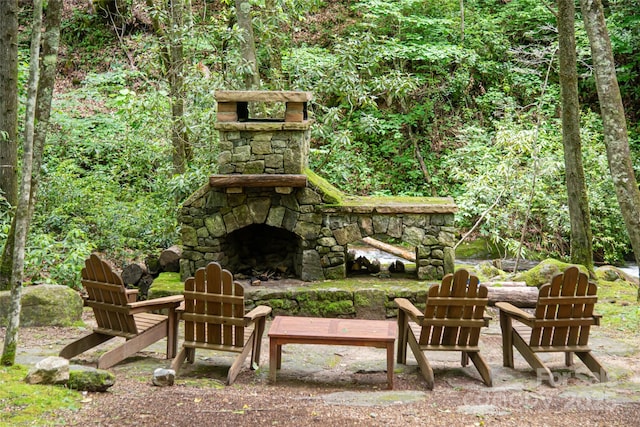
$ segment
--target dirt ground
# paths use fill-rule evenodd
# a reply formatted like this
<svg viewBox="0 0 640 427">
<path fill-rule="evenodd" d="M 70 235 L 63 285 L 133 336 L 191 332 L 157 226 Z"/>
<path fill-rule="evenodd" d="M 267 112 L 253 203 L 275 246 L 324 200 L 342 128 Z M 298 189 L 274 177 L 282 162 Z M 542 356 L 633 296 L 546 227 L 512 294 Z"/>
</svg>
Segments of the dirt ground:
<svg viewBox="0 0 640 427">
<path fill-rule="evenodd" d="M 159 367 L 169 367 L 170 361 L 163 358 L 164 343 L 160 342 L 113 368 L 117 382 L 107 393 L 88 393 L 83 397 L 81 410 L 73 412 L 59 410 L 41 425 L 59 424 L 73 426 L 147 426 L 270 425 L 285 426 L 314 425 L 333 426 L 372 425 L 527 426 L 572 426 L 579 425 L 626 426 L 637 425 L 640 418 L 640 353 L 637 345 L 606 335 L 600 330 L 594 331 L 590 342 L 596 356 L 608 370 L 611 381 L 603 384 L 597 383 L 578 359 L 574 368 L 564 368 L 562 354 L 549 355 L 547 361 L 560 380 L 560 387 L 554 388 L 539 380 L 516 351 L 516 369 L 502 368 L 500 327 L 495 320 L 482 337 L 482 353 L 492 370 L 494 384 L 493 388 L 485 387 L 473 365 L 461 369 L 458 353 L 439 352 L 428 355 L 434 369 L 436 381 L 434 391 L 428 391 L 411 355 L 406 365 L 396 365 L 394 390 L 386 390 L 385 350 L 360 347 L 285 345 L 283 349 L 283 363 L 275 384 L 268 380 L 268 340 L 265 333 L 260 369 L 252 372 L 246 365 L 233 386 L 222 385 L 233 356 L 222 353 L 198 351 L 195 365 L 184 364 L 173 387 L 152 386 L 152 372 Z M 54 355 L 67 343 L 89 331 L 76 328 L 49 328 L 21 328 L 19 363 L 31 364 L 45 356 Z M 94 366 L 100 349 L 88 352 L 73 360 L 71 364 Z M 86 320 L 91 324 L 91 314 Z"/>
</svg>

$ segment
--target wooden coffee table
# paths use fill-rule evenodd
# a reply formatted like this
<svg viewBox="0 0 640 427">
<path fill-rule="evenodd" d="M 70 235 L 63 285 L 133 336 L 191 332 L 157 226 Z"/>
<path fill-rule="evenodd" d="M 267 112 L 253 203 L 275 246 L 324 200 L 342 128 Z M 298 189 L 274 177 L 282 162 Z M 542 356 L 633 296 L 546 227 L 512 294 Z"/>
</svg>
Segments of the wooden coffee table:
<svg viewBox="0 0 640 427">
<path fill-rule="evenodd" d="M 387 370 L 388 388 L 393 390 L 394 346 L 397 333 L 397 323 L 381 320 L 347 319 L 277 316 L 273 321 L 268 332 L 270 347 L 270 356 L 269 365 L 271 382 L 276 382 L 276 371 L 281 368 L 281 362 L 282 346 L 286 344 L 310 344 L 333 345 L 362 346 L 380 348 L 387 348 Z"/>
</svg>

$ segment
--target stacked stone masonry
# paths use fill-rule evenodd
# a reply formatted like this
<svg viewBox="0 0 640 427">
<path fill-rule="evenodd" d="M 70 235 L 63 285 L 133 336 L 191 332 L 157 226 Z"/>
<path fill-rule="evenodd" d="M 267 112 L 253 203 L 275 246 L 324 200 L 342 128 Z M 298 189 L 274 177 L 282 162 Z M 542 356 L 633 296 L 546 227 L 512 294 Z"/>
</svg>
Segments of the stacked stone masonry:
<svg viewBox="0 0 640 427">
<path fill-rule="evenodd" d="M 382 201 L 345 204 L 337 203 L 310 180 L 302 187 L 299 182 L 287 184 L 287 175 L 304 175 L 308 167 L 311 121 L 306 120 L 306 102 L 311 96 L 294 92 L 277 92 L 274 98 L 263 92 L 237 92 L 241 102 L 274 100 L 288 102 L 305 112 L 303 121 L 229 121 L 228 114 L 216 124 L 220 137 L 219 174 L 237 177 L 237 184 L 216 186 L 215 179 L 202 187 L 185 202 L 179 216 L 181 227 L 183 249 L 181 273 L 183 279 L 194 274 L 196 269 L 214 260 L 233 272 L 246 267 L 253 267 L 257 260 L 264 258 L 289 268 L 296 276 L 306 281 L 343 278 L 347 276 L 347 254 L 350 245 L 366 237 L 405 242 L 415 248 L 417 277 L 422 280 L 437 280 L 453 270 L 455 236 L 454 219 L 455 205 L 448 199 L 443 203 L 428 205 L 408 202 L 387 204 Z M 279 184 L 255 185 L 261 176 L 268 177 L 276 175 L 283 178 Z M 227 114 L 233 107 L 234 92 L 224 92 Z M 241 185 L 244 176 L 252 178 L 251 185 Z M 242 112 L 243 117 L 248 117 L 248 113 Z M 302 101 L 303 107 L 296 105 Z"/>
</svg>

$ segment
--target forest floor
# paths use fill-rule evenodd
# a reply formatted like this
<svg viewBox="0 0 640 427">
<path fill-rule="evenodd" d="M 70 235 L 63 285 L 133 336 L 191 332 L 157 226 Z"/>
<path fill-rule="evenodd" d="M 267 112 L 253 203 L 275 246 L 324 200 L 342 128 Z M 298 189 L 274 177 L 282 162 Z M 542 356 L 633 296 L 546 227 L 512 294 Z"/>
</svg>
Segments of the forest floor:
<svg viewBox="0 0 640 427">
<path fill-rule="evenodd" d="M 159 387 L 152 385 L 152 374 L 157 367 L 169 367 L 170 361 L 163 358 L 164 342 L 160 342 L 111 369 L 116 375 L 116 384 L 105 393 L 88 393 L 83 397 L 80 410 L 75 411 L 59 410 L 41 425 L 108 426 L 276 425 L 280 426 L 319 425 L 327 426 L 376 425 L 523 426 L 636 425 L 640 416 L 640 348 L 637 342 L 631 342 L 616 332 L 598 328 L 592 330 L 590 343 L 595 355 L 608 370 L 610 381 L 598 384 L 577 358 L 575 367 L 565 368 L 563 354 L 544 354 L 544 358 L 558 377 L 559 386 L 554 388 L 539 380 L 519 354 L 515 354 L 515 370 L 502 367 L 501 337 L 496 313 L 490 308 L 494 320 L 481 336 L 482 354 L 492 370 L 494 387 L 485 387 L 473 365 L 461 369 L 459 362 L 460 353 L 439 352 L 427 354 L 435 372 L 435 389 L 428 391 L 410 351 L 407 365 L 396 364 L 393 390 L 386 390 L 385 350 L 362 347 L 304 345 L 287 345 L 283 347 L 283 362 L 275 384 L 268 380 L 268 339 L 265 332 L 260 370 L 252 371 L 246 366 L 232 386 L 223 386 L 233 355 L 198 350 L 194 365 L 185 364 L 178 374 L 174 387 Z M 46 356 L 55 355 L 66 344 L 90 330 L 76 328 L 41 327 L 21 329 L 18 363 L 29 365 Z M 108 347 L 108 343 L 73 360 L 72 364 L 94 366 L 98 355 Z M 91 311 L 85 311 L 85 321 L 89 327 L 93 324 Z"/>
</svg>

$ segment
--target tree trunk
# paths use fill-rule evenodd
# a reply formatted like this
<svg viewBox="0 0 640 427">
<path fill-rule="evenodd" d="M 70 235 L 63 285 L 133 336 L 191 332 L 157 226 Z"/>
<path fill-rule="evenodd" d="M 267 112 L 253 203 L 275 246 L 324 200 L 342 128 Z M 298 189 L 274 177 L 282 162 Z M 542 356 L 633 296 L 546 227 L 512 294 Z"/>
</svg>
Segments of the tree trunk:
<svg viewBox="0 0 640 427">
<path fill-rule="evenodd" d="M 557 21 L 558 25 L 560 78 L 562 109 L 562 137 L 564 149 L 566 184 L 571 230 L 570 249 L 571 263 L 580 264 L 592 271 L 593 265 L 592 234 L 591 230 L 588 197 L 582 160 L 580 130 L 580 112 L 579 108 L 577 64 L 575 36 L 575 6 L 573 0 L 558 0 L 558 8 Z"/>
<path fill-rule="evenodd" d="M 183 38 L 184 29 L 183 16 L 183 0 L 171 0 L 169 6 L 171 8 L 170 13 L 169 47 L 170 53 L 169 79 L 170 87 L 172 110 L 172 133 L 173 155 L 173 167 L 175 175 L 185 173 L 188 154 L 187 143 L 187 135 L 184 117 L 184 75 Z"/>
<path fill-rule="evenodd" d="M 31 221 L 35 208 L 40 169 L 49 122 L 52 98 L 55 81 L 63 0 L 50 0 L 47 9 L 45 20 L 45 32 L 43 36 L 42 50 L 40 60 L 40 74 L 35 111 L 35 122 L 33 156 L 33 169 L 28 216 L 28 224 Z M 15 224 L 12 222 L 5 244 L 0 261 L 0 291 L 9 289 L 9 278 L 11 277 L 14 242 L 15 238 Z"/>
<path fill-rule="evenodd" d="M 17 89 L 18 75 L 18 0 L 0 0 L 0 7 L 0 190 L 8 202 L 14 207 L 17 202 L 18 196 L 17 169 L 18 143 L 17 139 L 18 119 L 18 93 Z"/>
<path fill-rule="evenodd" d="M 240 48 L 242 57 L 248 69 L 244 73 L 244 81 L 246 89 L 256 89 L 260 87 L 260 79 L 257 68 L 257 63 L 253 27 L 251 17 L 251 3 L 247 0 L 235 0 L 235 5 L 237 21 L 238 25 L 242 32 L 243 38 Z"/>
<path fill-rule="evenodd" d="M 8 202 L 15 207 L 18 197 L 17 177 L 18 117 L 18 4 L 17 0 L 0 0 L 0 7 L 0 191 Z M 4 244 L 0 261 L 0 290 L 9 290 L 10 286 L 13 246 L 13 226 Z"/>
<path fill-rule="evenodd" d="M 625 115 L 616 75 L 615 65 L 610 41 L 605 22 L 602 4 L 600 0 L 581 0 L 580 3 L 585 26 L 590 43 L 597 90 L 600 104 L 603 127 L 603 132 L 609 166 L 617 198 L 634 253 L 636 263 L 640 266 L 640 192 L 631 161 L 629 142 Z"/>
<path fill-rule="evenodd" d="M 39 184 L 40 170 L 50 119 L 51 107 L 56 75 L 60 35 L 60 29 L 63 4 L 63 0 L 48 0 L 44 22 L 45 31 L 43 35 L 42 50 L 40 60 L 40 70 L 35 115 L 36 124 L 35 128 L 33 154 L 33 168 L 29 209 L 29 224 L 34 213 L 37 197 L 37 192 Z"/>
<path fill-rule="evenodd" d="M 29 203 L 31 192 L 31 180 L 32 176 L 35 115 L 39 73 L 39 62 L 42 16 L 42 0 L 34 0 L 34 16 L 32 29 L 29 82 L 27 97 L 24 138 L 22 172 L 20 189 L 15 218 L 15 237 L 11 281 L 11 301 L 1 363 L 5 365 L 14 365 L 17 347 L 21 307 L 21 300 L 24 271 L 24 258 L 29 218 Z"/>
</svg>

